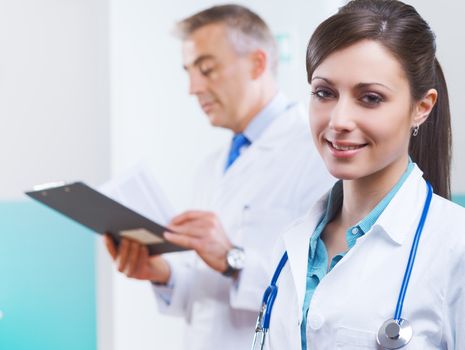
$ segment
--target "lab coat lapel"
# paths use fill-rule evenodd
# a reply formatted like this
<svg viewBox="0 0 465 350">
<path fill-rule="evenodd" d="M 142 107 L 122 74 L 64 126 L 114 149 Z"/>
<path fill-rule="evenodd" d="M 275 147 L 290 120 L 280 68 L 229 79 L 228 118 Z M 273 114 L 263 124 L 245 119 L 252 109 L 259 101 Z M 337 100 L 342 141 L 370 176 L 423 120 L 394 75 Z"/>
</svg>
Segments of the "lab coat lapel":
<svg viewBox="0 0 465 350">
<path fill-rule="evenodd" d="M 237 159 L 225 173 L 224 166 L 229 150 L 229 144 L 226 151 L 224 151 L 216 170 L 223 173 L 220 185 L 221 199 L 226 201 L 237 192 L 237 186 L 241 186 L 238 180 L 243 181 L 247 181 L 250 172 L 255 173 L 254 168 L 254 164 L 271 152 L 276 148 L 280 147 L 282 142 L 287 142 L 283 134 L 289 134 L 293 124 L 301 114 L 296 109 L 301 107 L 297 105 L 292 107 L 287 111 L 276 119 L 263 133 L 261 137 L 257 140 L 242 154 Z"/>
<path fill-rule="evenodd" d="M 283 236 L 285 248 L 288 254 L 291 273 L 296 288 L 299 307 L 301 311 L 304 301 L 306 286 L 306 280 L 308 261 L 309 246 L 310 238 L 315 230 L 320 218 L 323 213 L 327 203 L 328 193 L 318 201 L 307 215 L 300 220 L 288 231 Z"/>
<path fill-rule="evenodd" d="M 331 271 L 321 284 L 327 283 L 329 279 L 335 278 L 342 266 L 349 262 L 353 254 L 359 254 L 365 240 L 379 240 L 382 234 L 386 239 L 384 252 L 387 252 L 396 247 L 411 243 L 417 227 L 421 214 L 426 196 L 426 186 L 425 182 L 422 178 L 422 172 L 415 164 L 415 167 L 410 175 L 375 223 L 368 232 L 357 240 L 357 243 Z"/>
<path fill-rule="evenodd" d="M 414 169 L 403 185 L 380 216 L 374 226 L 381 229 L 392 241 L 400 245 L 410 241 L 414 234 L 421 215 L 426 197 L 427 191 L 426 183 L 422 178 L 422 171 L 415 165 Z"/>
</svg>

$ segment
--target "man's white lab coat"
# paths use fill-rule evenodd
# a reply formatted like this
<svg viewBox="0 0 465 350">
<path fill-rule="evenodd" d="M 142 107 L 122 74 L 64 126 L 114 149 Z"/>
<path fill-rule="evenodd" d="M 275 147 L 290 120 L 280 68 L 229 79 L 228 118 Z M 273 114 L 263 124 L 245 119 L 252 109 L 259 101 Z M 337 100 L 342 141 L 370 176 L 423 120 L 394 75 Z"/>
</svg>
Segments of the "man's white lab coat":
<svg viewBox="0 0 465 350">
<path fill-rule="evenodd" d="M 263 292 L 269 282 L 268 271 L 276 239 L 293 220 L 302 215 L 324 193 L 329 189 L 334 181 L 328 174 L 313 144 L 306 117 L 300 106 L 294 105 L 276 119 L 251 146 L 247 148 L 230 168 L 224 172 L 229 145 L 205 161 L 196 182 L 197 204 L 194 209 L 211 210 L 218 215 L 232 243 L 243 248 L 246 254 L 246 264 L 237 282 L 211 269 L 193 253 L 183 253 L 183 258 L 170 260 L 175 279 L 173 292 L 169 306 L 160 299 L 158 305 L 163 312 L 185 316 L 187 323 L 187 332 L 185 336 L 185 348 L 191 350 L 229 350 L 248 349 L 252 342 L 255 323 Z"/>
</svg>

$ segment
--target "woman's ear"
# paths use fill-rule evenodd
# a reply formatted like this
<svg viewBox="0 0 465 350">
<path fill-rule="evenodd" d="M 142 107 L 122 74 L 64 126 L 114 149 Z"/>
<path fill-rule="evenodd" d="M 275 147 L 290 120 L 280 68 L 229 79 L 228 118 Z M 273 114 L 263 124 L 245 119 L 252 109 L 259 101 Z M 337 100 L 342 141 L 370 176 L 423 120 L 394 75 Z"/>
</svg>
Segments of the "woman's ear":
<svg viewBox="0 0 465 350">
<path fill-rule="evenodd" d="M 438 94 L 436 89 L 429 89 L 424 96 L 420 101 L 416 102 L 412 123 L 412 127 L 416 127 L 419 126 L 426 121 L 437 100 L 437 96 Z"/>
</svg>

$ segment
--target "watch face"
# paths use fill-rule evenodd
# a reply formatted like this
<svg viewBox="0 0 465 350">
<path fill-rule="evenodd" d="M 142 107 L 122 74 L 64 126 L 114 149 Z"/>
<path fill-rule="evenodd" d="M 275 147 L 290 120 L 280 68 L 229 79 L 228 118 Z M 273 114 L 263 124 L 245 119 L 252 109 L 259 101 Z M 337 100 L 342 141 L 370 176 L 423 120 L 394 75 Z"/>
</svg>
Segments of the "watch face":
<svg viewBox="0 0 465 350">
<path fill-rule="evenodd" d="M 243 250 L 238 248 L 233 248 L 228 252 L 227 257 L 227 262 L 229 266 L 236 270 L 242 270 L 244 266 L 245 254 Z"/>
</svg>

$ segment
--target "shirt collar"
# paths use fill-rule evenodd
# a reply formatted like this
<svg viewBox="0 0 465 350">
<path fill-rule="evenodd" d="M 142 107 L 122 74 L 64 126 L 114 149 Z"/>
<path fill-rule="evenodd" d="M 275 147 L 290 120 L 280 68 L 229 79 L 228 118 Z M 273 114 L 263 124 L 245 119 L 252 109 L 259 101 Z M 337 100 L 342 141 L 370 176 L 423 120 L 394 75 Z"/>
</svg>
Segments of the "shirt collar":
<svg viewBox="0 0 465 350">
<path fill-rule="evenodd" d="M 369 231 L 393 198 L 398 191 L 402 186 L 412 171 L 414 167 L 414 162 L 409 161 L 407 168 L 399 180 L 392 188 L 388 194 L 381 200 L 369 214 L 356 225 L 365 233 Z"/>
<path fill-rule="evenodd" d="M 289 108 L 291 104 L 289 100 L 282 92 L 278 92 L 270 102 L 254 117 L 246 128 L 243 133 L 251 143 L 254 143 L 262 134 L 268 126 L 285 111 Z"/>
<path fill-rule="evenodd" d="M 347 234 L 349 247 L 353 246 L 356 239 L 370 230 L 407 179 L 415 167 L 415 164 L 409 160 L 407 168 L 400 178 L 385 197 L 372 209 L 370 213 L 355 225 L 349 228 Z M 341 180 L 338 180 L 334 185 L 329 194 L 326 209 L 322 216 L 315 232 L 318 234 L 313 234 L 310 241 L 310 254 L 313 255 L 316 249 L 316 246 L 321 233 L 326 225 L 333 220 L 342 207 L 343 201 L 343 184 Z M 358 233 L 355 237 L 349 233 L 356 227 Z"/>
<path fill-rule="evenodd" d="M 399 190 L 396 196 L 391 201 L 387 207 L 373 226 L 373 230 L 377 229 L 385 233 L 391 240 L 400 245 L 404 243 L 407 237 L 411 237 L 415 232 L 423 208 L 427 193 L 426 183 L 422 176 L 422 171 L 414 164 L 411 174 L 406 180 L 404 184 Z"/>
<path fill-rule="evenodd" d="M 336 215 L 339 211 L 342 206 L 343 196 L 342 185 L 342 181 L 338 180 L 333 186 L 329 193 L 328 198 L 326 205 L 326 209 L 323 214 L 310 240 L 310 258 L 313 259 L 316 252 L 317 244 L 322 232 L 326 226 Z"/>
</svg>

